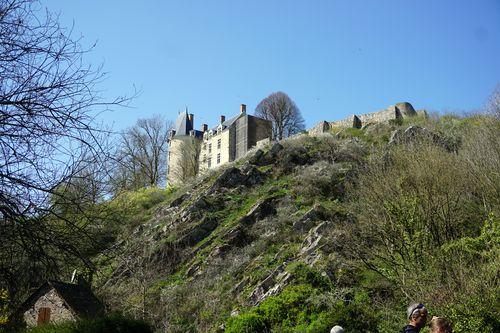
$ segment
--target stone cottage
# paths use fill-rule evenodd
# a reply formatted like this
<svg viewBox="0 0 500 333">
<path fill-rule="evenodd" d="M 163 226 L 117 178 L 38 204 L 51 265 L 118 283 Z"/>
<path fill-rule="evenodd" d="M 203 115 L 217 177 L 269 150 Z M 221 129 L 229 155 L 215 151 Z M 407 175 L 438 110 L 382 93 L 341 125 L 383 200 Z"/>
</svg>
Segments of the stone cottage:
<svg viewBox="0 0 500 333">
<path fill-rule="evenodd" d="M 104 313 L 104 309 L 102 304 L 95 296 L 87 286 L 78 284 L 72 284 L 54 281 L 48 281 L 39 288 L 24 302 L 19 311 L 28 327 L 38 326 L 47 323 L 57 323 L 75 320 L 79 318 L 85 318 L 85 319 L 98 317 Z"/>
</svg>

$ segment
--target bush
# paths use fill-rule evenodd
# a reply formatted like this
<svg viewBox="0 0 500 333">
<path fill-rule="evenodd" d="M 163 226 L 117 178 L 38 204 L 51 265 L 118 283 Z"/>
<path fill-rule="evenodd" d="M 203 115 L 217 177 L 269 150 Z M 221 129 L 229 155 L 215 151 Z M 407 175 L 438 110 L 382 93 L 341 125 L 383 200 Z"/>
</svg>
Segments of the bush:
<svg viewBox="0 0 500 333">
<path fill-rule="evenodd" d="M 344 191 L 343 181 L 345 172 L 339 164 L 333 164 L 326 161 L 319 161 L 312 165 L 305 167 L 299 171 L 294 179 L 294 185 L 296 192 L 300 193 L 311 200 L 318 196 L 331 197 L 337 197 L 342 195 Z"/>
<path fill-rule="evenodd" d="M 267 331 L 264 319 L 261 315 L 254 313 L 245 313 L 247 314 L 242 314 L 235 317 L 231 317 L 227 322 L 225 332 L 230 333 L 262 333 Z"/>
<path fill-rule="evenodd" d="M 143 321 L 124 317 L 124 316 L 116 314 L 91 320 L 80 320 L 73 322 L 67 322 L 59 324 L 51 324 L 39 326 L 26 331 L 26 333 L 111 333 L 115 332 L 126 333 L 153 333 L 153 332 L 149 325 Z"/>
</svg>

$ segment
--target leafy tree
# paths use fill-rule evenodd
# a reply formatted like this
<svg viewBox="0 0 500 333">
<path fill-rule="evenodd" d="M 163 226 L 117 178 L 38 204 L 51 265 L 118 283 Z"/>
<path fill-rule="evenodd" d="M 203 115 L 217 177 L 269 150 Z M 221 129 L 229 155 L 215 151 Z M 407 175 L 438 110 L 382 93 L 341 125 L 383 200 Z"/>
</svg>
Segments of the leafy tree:
<svg viewBox="0 0 500 333">
<path fill-rule="evenodd" d="M 257 106 L 255 110 L 255 115 L 272 121 L 273 127 L 273 138 L 276 140 L 280 140 L 289 136 L 300 132 L 305 129 L 304 121 L 299 109 L 296 105 L 286 93 L 279 91 L 271 94 L 261 101 Z"/>
</svg>

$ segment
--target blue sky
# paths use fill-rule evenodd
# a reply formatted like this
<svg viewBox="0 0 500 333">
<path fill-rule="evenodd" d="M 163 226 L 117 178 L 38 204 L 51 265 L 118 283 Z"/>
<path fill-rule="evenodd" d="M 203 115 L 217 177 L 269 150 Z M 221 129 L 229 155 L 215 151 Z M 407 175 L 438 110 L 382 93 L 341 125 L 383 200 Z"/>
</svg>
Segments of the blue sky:
<svg viewBox="0 0 500 333">
<path fill-rule="evenodd" d="M 174 121 L 178 111 L 187 107 L 194 115 L 197 129 L 203 121 L 213 126 L 221 114 L 228 116 L 239 112 L 239 104 L 245 103 L 251 113 L 260 101 L 272 92 L 280 90 L 285 92 L 297 103 L 309 128 L 320 120 L 336 120 L 351 114 L 371 112 L 401 101 L 410 101 L 415 108 L 442 111 L 469 111 L 481 107 L 500 80 L 500 0 L 343 0 L 305 1 L 293 0 L 213 1 L 105 0 L 41 0 L 49 10 L 61 13 L 60 21 L 66 26 L 74 25 L 74 36 L 83 35 L 85 46 L 98 41 L 96 48 L 85 58 L 92 64 L 104 63 L 104 70 L 110 74 L 101 87 L 108 98 L 133 92 L 135 84 L 143 93 L 132 102 L 133 108 L 119 109 L 101 116 L 101 120 L 119 130 L 134 124 L 137 119 L 162 114 Z"/>
</svg>

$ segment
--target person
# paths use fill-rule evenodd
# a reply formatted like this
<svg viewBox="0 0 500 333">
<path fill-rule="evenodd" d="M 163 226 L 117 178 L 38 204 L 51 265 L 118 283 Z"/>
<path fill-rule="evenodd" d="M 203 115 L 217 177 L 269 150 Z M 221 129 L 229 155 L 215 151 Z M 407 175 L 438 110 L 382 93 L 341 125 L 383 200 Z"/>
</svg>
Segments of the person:
<svg viewBox="0 0 500 333">
<path fill-rule="evenodd" d="M 425 325 L 427 321 L 428 311 L 422 303 L 412 303 L 407 309 L 407 319 L 409 320 L 409 324 L 402 328 L 401 333 L 418 333 Z"/>
<path fill-rule="evenodd" d="M 444 318 L 435 316 L 431 319 L 430 324 L 430 332 L 433 333 L 452 333 L 452 327 L 450 322 Z"/>
<path fill-rule="evenodd" d="M 344 333 L 344 329 L 340 326 L 337 325 L 335 326 L 331 329 L 330 333 Z"/>
</svg>

